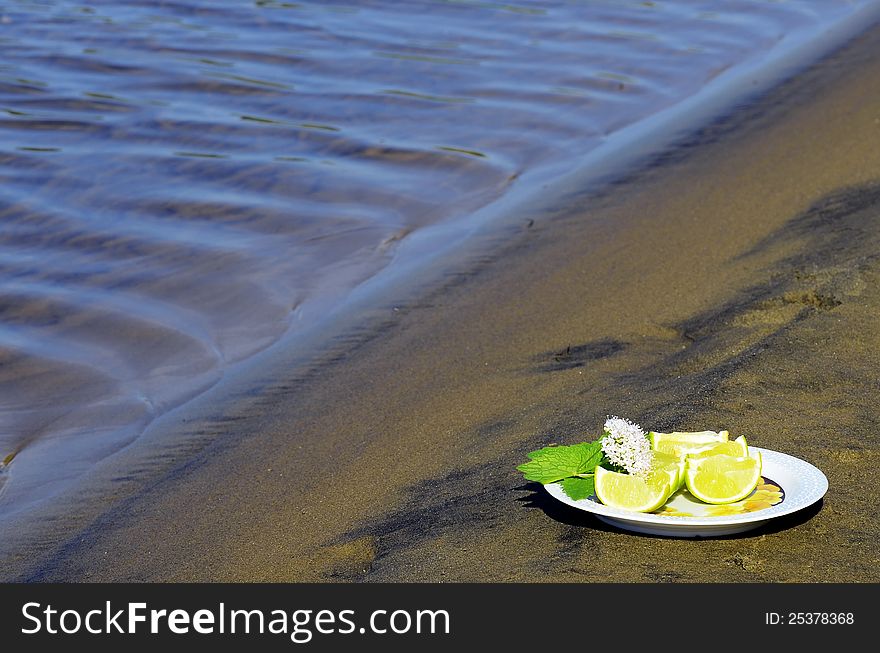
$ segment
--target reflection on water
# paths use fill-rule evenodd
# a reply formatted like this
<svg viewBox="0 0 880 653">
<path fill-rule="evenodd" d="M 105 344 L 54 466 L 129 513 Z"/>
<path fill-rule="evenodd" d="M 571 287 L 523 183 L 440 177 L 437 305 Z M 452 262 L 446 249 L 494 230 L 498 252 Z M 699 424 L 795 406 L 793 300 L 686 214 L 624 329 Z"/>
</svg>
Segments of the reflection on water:
<svg viewBox="0 0 880 653">
<path fill-rule="evenodd" d="M 374 0 L 281 2 L 274 0 L 102 0 L 94 2 L 15 0 L 0 7 L 0 459 L 0 485 L 6 484 L 0 514 L 53 494 L 95 462 L 128 444 L 157 415 L 211 386 L 229 366 L 268 346 L 290 329 L 300 328 L 391 261 L 396 243 L 417 229 L 465 215 L 493 201 L 524 176 L 573 164 L 609 134 L 690 95 L 729 66 L 766 52 L 789 31 L 848 13 L 859 3 L 752 0 L 705 2 Z"/>
</svg>

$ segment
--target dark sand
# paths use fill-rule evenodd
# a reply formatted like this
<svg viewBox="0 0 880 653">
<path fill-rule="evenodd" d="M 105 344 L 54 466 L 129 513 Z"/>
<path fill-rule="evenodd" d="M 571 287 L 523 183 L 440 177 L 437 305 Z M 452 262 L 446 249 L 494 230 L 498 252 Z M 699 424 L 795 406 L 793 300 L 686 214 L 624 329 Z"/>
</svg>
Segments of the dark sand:
<svg viewBox="0 0 880 653">
<path fill-rule="evenodd" d="M 411 303 L 376 307 L 368 326 L 336 340 L 317 366 L 290 372 L 192 422 L 176 421 L 193 438 L 130 477 L 116 478 L 117 490 L 91 493 L 67 514 L 22 531 L 17 553 L 4 552 L 2 577 L 28 580 L 515 581 L 877 582 L 880 578 L 880 489 L 876 482 L 880 457 L 880 31 L 874 31 L 600 193 L 586 191 L 555 199 L 555 209 L 525 217 L 492 256 L 460 267 Z M 825 471 L 831 485 L 823 503 L 741 536 L 697 541 L 641 536 L 615 531 L 588 515 L 556 503 L 514 469 L 528 451 L 551 442 L 570 443 L 594 438 L 607 414 L 620 414 L 653 429 L 727 429 L 757 445 L 802 457 Z"/>
</svg>

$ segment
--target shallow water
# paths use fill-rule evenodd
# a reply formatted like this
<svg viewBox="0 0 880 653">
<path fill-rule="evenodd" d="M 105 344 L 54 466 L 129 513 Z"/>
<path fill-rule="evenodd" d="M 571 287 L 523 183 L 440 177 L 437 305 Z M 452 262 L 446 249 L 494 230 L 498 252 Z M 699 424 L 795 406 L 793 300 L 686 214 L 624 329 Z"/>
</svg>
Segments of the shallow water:
<svg viewBox="0 0 880 653">
<path fill-rule="evenodd" d="M 1 514 L 54 495 L 98 461 L 130 443 L 152 419 L 209 388 L 233 365 L 321 317 L 361 283 L 392 263 L 398 243 L 420 229 L 468 216 L 522 183 L 539 183 L 571 167 L 610 135 L 692 95 L 724 71 L 763 56 L 790 33 L 845 17 L 866 2 L 792 1 L 673 2 L 561 1 L 502 3 L 461 0 L 366 0 L 351 2 L 114 1 L 83 3 L 14 0 L 0 8 L 0 457 Z"/>
</svg>

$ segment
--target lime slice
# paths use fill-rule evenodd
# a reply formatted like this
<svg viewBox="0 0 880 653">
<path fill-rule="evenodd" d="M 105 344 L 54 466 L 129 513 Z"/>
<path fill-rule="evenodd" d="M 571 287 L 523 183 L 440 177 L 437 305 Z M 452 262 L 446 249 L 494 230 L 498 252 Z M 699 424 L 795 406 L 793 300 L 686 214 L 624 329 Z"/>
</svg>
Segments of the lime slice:
<svg viewBox="0 0 880 653">
<path fill-rule="evenodd" d="M 666 470 L 654 470 L 644 477 L 610 471 L 598 466 L 595 471 L 595 492 L 597 497 L 603 504 L 620 509 L 638 512 L 652 512 L 664 504 L 670 495 L 675 479 Z"/>
<path fill-rule="evenodd" d="M 736 457 L 748 456 L 749 454 L 747 443 L 745 436 L 738 436 L 735 440 L 717 443 L 699 451 L 687 454 L 687 458 L 704 458 L 715 455 L 724 454 Z"/>
<path fill-rule="evenodd" d="M 676 432 L 668 433 L 650 432 L 648 436 L 652 447 L 656 451 L 672 454 L 681 457 L 706 450 L 719 443 L 728 441 L 728 431 L 702 431 L 700 432 Z"/>
<path fill-rule="evenodd" d="M 760 451 L 755 451 L 751 456 L 733 456 L 725 454 L 718 454 L 702 458 L 692 456 L 687 459 L 685 474 L 685 481 L 688 491 L 694 496 L 704 502 L 711 504 L 726 504 L 741 500 L 746 497 L 753 491 L 761 477 L 762 461 Z"/>
</svg>

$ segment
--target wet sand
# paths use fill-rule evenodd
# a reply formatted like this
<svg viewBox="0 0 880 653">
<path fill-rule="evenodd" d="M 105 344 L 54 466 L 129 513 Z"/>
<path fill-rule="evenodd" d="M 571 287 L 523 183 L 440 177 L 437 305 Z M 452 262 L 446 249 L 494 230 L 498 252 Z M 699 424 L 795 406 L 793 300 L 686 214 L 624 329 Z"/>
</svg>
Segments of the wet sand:
<svg viewBox="0 0 880 653">
<path fill-rule="evenodd" d="M 437 285 L 421 288 L 411 301 L 373 307 L 368 320 L 334 340 L 315 365 L 275 375 L 198 415 L 174 415 L 174 430 L 191 436 L 138 470 L 114 476 L 63 512 L 21 529 L 17 549 L 2 550 L 2 577 L 15 580 L 174 581 L 374 581 L 875 582 L 880 580 L 880 522 L 874 513 L 880 494 L 873 480 L 880 462 L 877 439 L 880 365 L 880 30 L 876 30 L 602 190 L 587 189 L 557 197 L 500 236 L 492 254 L 457 263 Z M 727 429 L 755 445 L 800 456 L 825 471 L 831 487 L 821 504 L 740 536 L 696 541 L 625 534 L 551 500 L 539 486 L 524 482 L 515 468 L 533 448 L 594 438 L 607 414 L 619 414 L 656 430 Z"/>
</svg>

